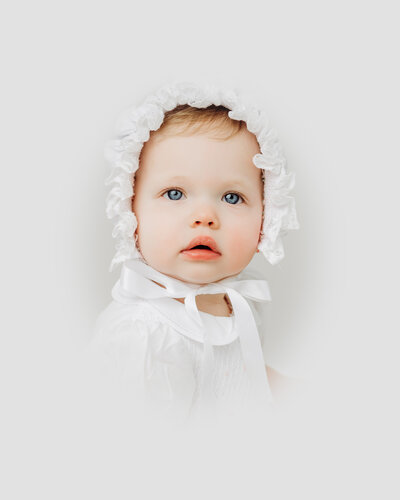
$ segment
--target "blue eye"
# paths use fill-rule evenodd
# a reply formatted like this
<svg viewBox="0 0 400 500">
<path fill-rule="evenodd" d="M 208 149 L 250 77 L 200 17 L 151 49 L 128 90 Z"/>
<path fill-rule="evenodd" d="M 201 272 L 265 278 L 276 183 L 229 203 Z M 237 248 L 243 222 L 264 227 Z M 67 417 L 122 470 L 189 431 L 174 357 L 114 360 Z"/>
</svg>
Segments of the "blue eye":
<svg viewBox="0 0 400 500">
<path fill-rule="evenodd" d="M 224 194 L 224 198 L 228 201 L 229 204 L 237 204 L 236 202 L 240 197 L 242 200 L 242 197 L 235 193 L 229 193 L 225 195 Z"/>
<path fill-rule="evenodd" d="M 170 189 L 167 191 L 162 195 L 163 197 L 173 201 L 177 201 L 180 200 L 183 194 L 181 190 L 175 189 Z M 238 194 L 233 192 L 231 193 L 226 194 L 223 198 L 230 204 L 238 204 L 242 203 L 244 201 L 242 197 Z M 242 200 L 241 202 L 238 200 Z"/>
<path fill-rule="evenodd" d="M 182 194 L 182 192 L 178 190 L 174 189 L 170 189 L 163 194 L 163 197 L 165 197 L 165 195 L 168 195 L 168 199 L 173 200 L 179 200 Z M 171 193 L 171 196 L 168 194 Z"/>
</svg>

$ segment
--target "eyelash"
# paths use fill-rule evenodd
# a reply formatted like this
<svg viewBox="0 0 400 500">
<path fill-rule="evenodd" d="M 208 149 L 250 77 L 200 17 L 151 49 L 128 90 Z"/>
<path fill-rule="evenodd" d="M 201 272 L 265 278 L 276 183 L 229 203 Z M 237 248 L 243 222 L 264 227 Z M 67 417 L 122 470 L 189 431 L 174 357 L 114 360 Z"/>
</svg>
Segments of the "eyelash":
<svg viewBox="0 0 400 500">
<path fill-rule="evenodd" d="M 230 191 L 224 194 L 225 197 L 228 194 L 235 194 L 241 198 L 242 199 L 242 203 L 234 203 L 236 204 L 229 203 L 227 204 L 234 205 L 239 205 L 243 203 L 245 203 L 245 198 L 241 195 L 238 193 L 234 191 Z M 181 189 L 177 187 L 171 187 L 167 189 L 160 195 L 163 196 L 170 191 L 173 190 L 179 191 L 183 193 L 182 189 Z M 168 200 L 171 201 L 181 201 L 179 200 Z"/>
</svg>

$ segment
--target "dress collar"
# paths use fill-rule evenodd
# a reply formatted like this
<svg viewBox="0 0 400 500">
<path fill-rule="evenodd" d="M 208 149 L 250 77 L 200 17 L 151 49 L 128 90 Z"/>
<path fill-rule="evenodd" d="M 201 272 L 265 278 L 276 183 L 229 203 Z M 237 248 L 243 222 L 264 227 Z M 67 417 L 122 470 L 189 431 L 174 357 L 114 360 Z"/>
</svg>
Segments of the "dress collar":
<svg viewBox="0 0 400 500">
<path fill-rule="evenodd" d="M 188 315 L 185 305 L 173 298 L 166 297 L 151 300 L 151 305 L 178 331 L 185 336 L 204 344 L 204 327 L 208 328 L 209 334 L 209 340 L 212 345 L 226 345 L 231 343 L 239 337 L 233 326 L 234 315 L 226 317 L 216 316 L 199 310 L 200 317 L 204 325 L 203 327 L 191 316 Z"/>
<path fill-rule="evenodd" d="M 260 339 L 252 307 L 248 301 L 263 302 L 271 300 L 270 293 L 267 281 L 260 279 L 242 279 L 241 273 L 207 285 L 201 285 L 184 282 L 166 275 L 154 269 L 142 260 L 131 259 L 123 262 L 120 278 L 112 290 L 112 296 L 117 302 L 131 303 L 140 298 L 148 301 L 168 317 L 178 331 L 191 338 L 204 344 L 202 389 L 201 393 L 205 400 L 215 407 L 215 395 L 212 388 L 212 380 L 214 359 L 212 346 L 228 344 L 239 338 L 244 364 L 259 399 L 267 403 L 272 402 L 272 395 L 268 383 Z M 215 293 L 227 293 L 233 308 L 233 317 L 213 317 L 198 310 L 195 298 L 197 294 L 212 294 Z M 175 309 L 179 317 L 180 326 L 170 313 Z M 171 299 L 184 297 L 184 305 Z M 187 315 L 180 314 L 183 305 Z M 162 283 L 164 288 L 153 282 Z"/>
</svg>

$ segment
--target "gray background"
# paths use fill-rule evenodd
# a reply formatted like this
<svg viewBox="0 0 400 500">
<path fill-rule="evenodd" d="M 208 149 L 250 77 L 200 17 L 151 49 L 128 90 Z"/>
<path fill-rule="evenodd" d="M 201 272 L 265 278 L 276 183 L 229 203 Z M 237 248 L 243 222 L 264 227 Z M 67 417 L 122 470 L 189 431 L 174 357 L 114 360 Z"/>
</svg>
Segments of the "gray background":
<svg viewBox="0 0 400 500">
<path fill-rule="evenodd" d="M 399 114 L 398 31 L 395 2 L 313 2 L 203 2 L 193 6 L 186 2 L 38 2 L 3 3 L 0 29 L 2 60 L 1 125 L 2 305 L 1 325 L 2 447 L 5 498 L 133 498 L 158 498 L 162 487 L 166 498 L 228 497 L 271 498 L 336 498 L 352 498 L 367 492 L 370 498 L 395 498 L 394 470 L 398 469 L 398 311 L 398 118 Z M 282 142 L 290 169 L 296 173 L 295 197 L 301 230 L 290 233 L 284 240 L 286 257 L 278 266 L 262 265 L 271 289 L 270 345 L 275 369 L 311 380 L 307 394 L 294 396 L 277 432 L 264 441 L 257 435 L 238 444 L 236 438 L 209 444 L 220 452 L 211 454 L 203 441 L 189 461 L 180 460 L 190 452 L 171 443 L 158 447 L 157 433 L 152 444 L 112 408 L 85 407 L 84 370 L 78 354 L 90 337 L 95 316 L 107 305 L 118 271 L 107 273 L 113 250 L 111 226 L 104 213 L 106 163 L 103 158 L 104 142 L 112 137 L 117 113 L 173 78 L 196 79 L 233 87 L 248 94 L 265 109 Z"/>
</svg>

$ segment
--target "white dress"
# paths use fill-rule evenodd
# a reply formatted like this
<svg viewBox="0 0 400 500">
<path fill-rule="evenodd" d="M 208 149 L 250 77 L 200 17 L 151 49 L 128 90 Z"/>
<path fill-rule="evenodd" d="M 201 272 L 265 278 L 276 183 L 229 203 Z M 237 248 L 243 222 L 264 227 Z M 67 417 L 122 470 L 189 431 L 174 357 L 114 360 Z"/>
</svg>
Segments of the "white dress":
<svg viewBox="0 0 400 500">
<path fill-rule="evenodd" d="M 200 341 L 194 340 L 196 326 L 188 315 L 184 304 L 170 297 L 165 297 L 149 300 L 137 297 L 127 305 L 113 300 L 97 319 L 94 335 L 90 343 L 90 349 L 98 358 L 111 375 L 122 383 L 137 400 L 144 403 L 145 412 L 163 419 L 171 419 L 178 422 L 194 421 L 206 417 L 199 396 L 202 377 L 204 344 Z M 207 329 L 213 345 L 214 366 L 211 379 L 217 406 L 215 416 L 217 420 L 236 417 L 252 411 L 258 411 L 252 405 L 252 387 L 244 366 L 239 337 L 230 342 L 229 337 L 232 327 L 233 316 L 221 317 L 199 311 L 202 320 Z M 265 340 L 262 322 L 267 304 L 248 301 L 260 336 L 264 359 L 266 365 Z"/>
</svg>

